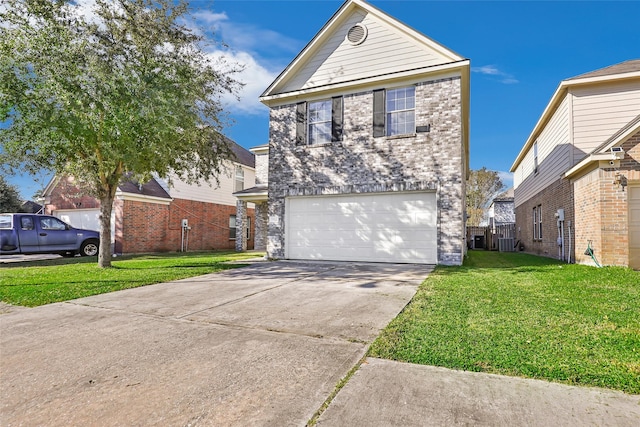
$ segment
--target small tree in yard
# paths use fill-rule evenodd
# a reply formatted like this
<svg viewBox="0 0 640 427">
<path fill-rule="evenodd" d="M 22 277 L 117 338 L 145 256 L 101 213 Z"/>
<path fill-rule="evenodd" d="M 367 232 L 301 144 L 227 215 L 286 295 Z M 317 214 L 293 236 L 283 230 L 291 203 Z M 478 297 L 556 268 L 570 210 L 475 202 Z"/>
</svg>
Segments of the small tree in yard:
<svg viewBox="0 0 640 427">
<path fill-rule="evenodd" d="M 25 169 L 33 173 L 44 168 L 59 174 L 72 176 L 100 200 L 101 241 L 98 262 L 101 267 L 111 266 L 110 238 L 110 220 L 115 193 L 123 177 L 129 176 L 143 180 L 155 173 L 161 176 L 177 175 L 190 182 L 217 178 L 223 167 L 223 161 L 233 156 L 221 132 L 226 122 L 219 98 L 226 93 L 236 94 L 241 85 L 232 77 L 241 69 L 237 65 L 214 61 L 203 49 L 204 37 L 188 29 L 185 25 L 189 10 L 185 0 L 94 0 L 91 13 L 79 12 L 76 2 L 60 0 L 5 0 L 5 7 L 0 13 L 0 159 L 8 170 Z"/>
<path fill-rule="evenodd" d="M 5 212 L 20 212 L 22 205 L 18 190 L 12 185 L 7 182 L 4 176 L 0 175 L 0 213 Z"/>
<path fill-rule="evenodd" d="M 498 172 L 488 170 L 484 167 L 478 170 L 471 170 L 469 178 L 467 181 L 466 192 L 466 201 L 467 213 L 469 217 L 467 224 L 470 226 L 479 226 L 485 216 L 489 203 L 496 194 L 503 188 L 503 184 Z"/>
</svg>

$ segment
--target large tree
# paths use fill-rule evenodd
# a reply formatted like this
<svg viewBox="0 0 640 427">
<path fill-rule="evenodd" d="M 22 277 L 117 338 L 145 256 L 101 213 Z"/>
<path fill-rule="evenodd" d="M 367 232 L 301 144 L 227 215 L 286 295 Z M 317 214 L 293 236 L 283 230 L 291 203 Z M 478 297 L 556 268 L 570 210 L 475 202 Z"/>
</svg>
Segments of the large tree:
<svg viewBox="0 0 640 427">
<path fill-rule="evenodd" d="M 101 201 L 101 242 L 98 262 L 101 267 L 111 266 L 110 238 L 110 220 L 116 189 L 124 177 L 147 179 L 155 173 L 161 176 L 177 175 L 190 182 L 217 179 L 225 160 L 233 156 L 222 134 L 226 119 L 220 100 L 226 92 L 236 95 L 240 85 L 234 77 L 241 68 L 236 64 L 222 63 L 207 54 L 204 35 L 189 29 L 189 5 L 183 0 L 95 0 L 91 2 L 56 0 L 5 0 L 5 8 L 0 13 L 0 120 L 0 159 L 5 166 L 35 172 L 45 167 L 59 174 L 72 175 Z"/>
<path fill-rule="evenodd" d="M 12 185 L 6 180 L 4 176 L 0 174 L 0 213 L 5 212 L 20 212 L 22 206 L 22 202 L 18 191 L 16 187 Z"/>
<path fill-rule="evenodd" d="M 468 219 L 467 225 L 472 226 L 479 226 L 486 215 L 490 202 L 503 188 L 503 184 L 498 172 L 489 170 L 485 166 L 478 170 L 471 170 L 469 178 L 466 187 L 466 203 Z"/>
</svg>

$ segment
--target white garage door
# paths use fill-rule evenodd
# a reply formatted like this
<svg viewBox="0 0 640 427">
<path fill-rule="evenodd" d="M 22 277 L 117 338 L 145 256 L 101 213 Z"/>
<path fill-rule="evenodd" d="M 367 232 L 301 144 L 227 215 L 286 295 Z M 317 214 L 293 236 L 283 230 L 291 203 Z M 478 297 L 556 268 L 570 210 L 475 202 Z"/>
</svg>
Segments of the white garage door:
<svg viewBox="0 0 640 427">
<path fill-rule="evenodd" d="M 353 261 L 437 264 L 437 230 L 436 195 L 432 192 L 411 192 L 354 195 L 303 197 L 288 198 L 286 209 L 286 257 L 292 259 Z"/>
<path fill-rule="evenodd" d="M 100 231 L 99 216 L 99 209 L 75 209 L 73 210 L 58 210 L 54 212 L 54 215 L 60 219 L 77 228 Z"/>
</svg>

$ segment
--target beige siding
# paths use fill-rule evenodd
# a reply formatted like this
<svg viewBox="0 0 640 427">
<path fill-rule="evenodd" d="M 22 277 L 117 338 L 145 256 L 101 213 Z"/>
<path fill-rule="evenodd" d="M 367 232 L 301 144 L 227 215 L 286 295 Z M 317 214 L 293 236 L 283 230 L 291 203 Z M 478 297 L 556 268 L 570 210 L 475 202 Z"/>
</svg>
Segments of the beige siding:
<svg viewBox="0 0 640 427">
<path fill-rule="evenodd" d="M 516 207 L 520 205 L 561 177 L 564 172 L 571 166 L 571 156 L 572 148 L 569 137 L 569 98 L 565 97 L 537 139 L 538 147 L 538 172 L 534 173 L 534 153 L 533 146 L 529 150 L 516 170 L 514 176 L 514 191 Z"/>
<path fill-rule="evenodd" d="M 363 11 L 357 11 L 350 16 L 318 50 L 315 54 L 294 77 L 281 88 L 276 88 L 276 92 L 285 92 L 354 80 L 417 68 L 448 63 L 450 60 L 411 37 L 401 33 Z M 348 31 L 355 23 L 363 23 L 368 28 L 368 36 L 362 44 L 353 47 L 345 38 Z"/>
<path fill-rule="evenodd" d="M 233 167 L 227 167 L 227 172 L 223 172 L 219 178 L 221 184 L 217 187 L 214 180 L 212 184 L 204 183 L 200 185 L 196 184 L 189 184 L 174 177 L 169 188 L 171 197 L 189 200 L 235 206 L 237 199 L 233 196 L 235 180 L 233 174 Z M 255 172 L 252 168 L 244 167 L 244 189 L 255 186 Z"/>
<path fill-rule="evenodd" d="M 604 85 L 596 87 L 582 88 L 575 88 L 570 91 L 574 97 L 573 103 L 574 117 L 573 133 L 575 146 L 574 165 L 628 123 L 632 119 L 640 113 L 640 80 L 626 82 Z"/>
</svg>

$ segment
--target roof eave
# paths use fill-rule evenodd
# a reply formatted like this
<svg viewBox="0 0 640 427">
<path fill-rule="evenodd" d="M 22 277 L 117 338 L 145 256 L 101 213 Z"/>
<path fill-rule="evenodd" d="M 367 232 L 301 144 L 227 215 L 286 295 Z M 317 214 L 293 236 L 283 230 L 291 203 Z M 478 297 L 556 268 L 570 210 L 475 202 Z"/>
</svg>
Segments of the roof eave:
<svg viewBox="0 0 640 427">
<path fill-rule="evenodd" d="M 468 82 L 470 63 L 470 59 L 463 59 L 459 61 L 443 64 L 415 69 L 363 78 L 349 81 L 298 90 L 290 92 L 275 94 L 267 96 L 262 96 L 259 100 L 264 104 L 271 107 L 276 104 L 283 104 L 286 100 L 299 98 L 322 93 L 342 90 L 348 88 L 352 89 L 364 87 L 397 80 L 399 81 L 421 76 L 435 75 L 455 71 L 466 74 L 467 78 L 465 80 Z"/>
<path fill-rule="evenodd" d="M 514 172 L 530 149 L 533 143 L 557 109 L 557 107 L 567 94 L 569 88 L 586 85 L 614 82 L 640 78 L 640 72 L 629 72 L 595 77 L 581 78 L 575 78 L 562 81 L 559 85 L 528 138 L 511 167 L 510 172 Z"/>
</svg>

